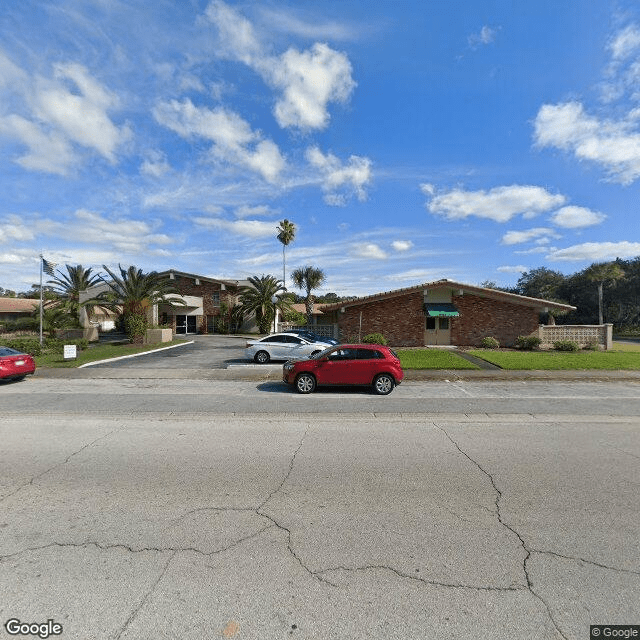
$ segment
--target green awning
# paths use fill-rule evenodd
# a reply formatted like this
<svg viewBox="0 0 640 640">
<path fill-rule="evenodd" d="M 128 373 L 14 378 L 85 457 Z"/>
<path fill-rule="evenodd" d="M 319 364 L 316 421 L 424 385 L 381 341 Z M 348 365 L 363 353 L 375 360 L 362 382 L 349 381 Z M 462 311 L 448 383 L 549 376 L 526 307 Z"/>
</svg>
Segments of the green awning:
<svg viewBox="0 0 640 640">
<path fill-rule="evenodd" d="M 425 303 L 424 308 L 426 315 L 430 317 L 458 317 L 460 314 L 454 305 L 450 303 Z"/>
</svg>

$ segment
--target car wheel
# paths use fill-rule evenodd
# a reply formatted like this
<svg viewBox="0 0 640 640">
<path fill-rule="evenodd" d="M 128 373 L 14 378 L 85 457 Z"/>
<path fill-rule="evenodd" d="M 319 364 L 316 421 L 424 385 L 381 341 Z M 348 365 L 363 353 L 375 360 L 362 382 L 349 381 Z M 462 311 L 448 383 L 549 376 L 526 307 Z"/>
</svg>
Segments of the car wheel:
<svg viewBox="0 0 640 640">
<path fill-rule="evenodd" d="M 315 390 L 316 386 L 316 381 L 313 375 L 307 373 L 303 373 L 298 375 L 295 385 L 298 392 L 302 394 L 307 394 L 311 393 Z"/>
<path fill-rule="evenodd" d="M 373 385 L 373 389 L 376 394 L 381 395 L 388 395 L 393 389 L 395 385 L 395 380 L 391 375 L 387 374 L 379 374 L 374 380 Z"/>
<path fill-rule="evenodd" d="M 259 351 L 255 354 L 254 359 L 254 361 L 259 364 L 265 364 L 269 362 L 270 358 L 270 356 L 268 352 L 264 351 Z"/>
</svg>

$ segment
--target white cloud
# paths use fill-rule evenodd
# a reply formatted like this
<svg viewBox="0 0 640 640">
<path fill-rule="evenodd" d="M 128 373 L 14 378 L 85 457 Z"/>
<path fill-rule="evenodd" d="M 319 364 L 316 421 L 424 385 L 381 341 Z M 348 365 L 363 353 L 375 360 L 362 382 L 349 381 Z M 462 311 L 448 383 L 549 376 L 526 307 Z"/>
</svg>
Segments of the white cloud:
<svg viewBox="0 0 640 640">
<path fill-rule="evenodd" d="M 485 25 L 481 29 L 479 33 L 470 35 L 468 38 L 468 42 L 471 48 L 476 48 L 481 45 L 485 45 L 489 44 L 494 41 L 497 31 L 498 30 Z"/>
<path fill-rule="evenodd" d="M 602 213 L 596 212 L 584 207 L 574 206 L 567 206 L 560 209 L 549 218 L 554 224 L 560 227 L 578 229 L 599 224 L 605 220 L 606 216 Z"/>
<path fill-rule="evenodd" d="M 171 169 L 164 154 L 157 151 L 149 151 L 140 168 L 140 170 L 143 174 L 158 178 L 166 174 Z"/>
<path fill-rule="evenodd" d="M 353 254 L 359 257 L 372 259 L 383 260 L 388 257 L 386 252 L 378 245 L 374 243 L 360 243 L 355 246 L 353 250 Z"/>
<path fill-rule="evenodd" d="M 9 215 L 6 223 L 0 223 L 0 242 L 6 242 L 10 240 L 25 241 L 34 239 L 34 231 L 31 225 L 26 223 L 19 216 Z"/>
<path fill-rule="evenodd" d="M 119 106 L 118 99 L 90 75 L 86 68 L 78 64 L 55 64 L 53 68 L 53 78 L 30 77 L 2 55 L 0 59 L 0 72 L 4 78 L 14 79 L 9 86 L 14 95 L 22 102 L 22 113 L 11 113 L 0 118 L 0 133 L 17 140 L 28 147 L 29 152 L 17 158 L 17 162 L 26 169 L 65 175 L 80 162 L 80 156 L 73 147 L 73 143 L 96 152 L 112 164 L 117 161 L 116 151 L 131 137 L 131 130 L 125 125 L 119 127 L 113 123 L 108 114 Z"/>
<path fill-rule="evenodd" d="M 426 207 L 432 213 L 444 216 L 447 220 L 461 220 L 471 216 L 489 219 L 499 222 L 506 222 L 518 214 L 528 218 L 547 211 L 564 203 L 566 198 L 562 195 L 552 194 L 540 187 L 525 185 L 513 185 L 493 188 L 489 191 L 466 191 L 459 189 L 454 189 L 446 193 L 434 195 Z M 421 190 L 428 196 L 432 196 L 433 190 L 431 185 L 422 185 Z"/>
<path fill-rule="evenodd" d="M 262 65 L 272 84 L 282 90 L 282 97 L 275 103 L 274 114 L 281 128 L 294 127 L 302 129 L 322 129 L 326 127 L 330 118 L 327 107 L 330 102 L 343 103 L 347 101 L 356 85 L 351 76 L 351 64 L 345 55 L 332 49 L 328 45 L 317 43 L 309 50 L 301 52 L 291 48 L 277 60 L 267 61 Z"/>
<path fill-rule="evenodd" d="M 267 237 L 271 236 L 275 239 L 277 222 L 268 222 L 256 220 L 243 220 L 243 219 L 231 221 L 220 218 L 213 218 L 197 217 L 193 220 L 196 225 L 209 229 L 228 231 L 237 235 L 247 236 L 252 238 Z"/>
<path fill-rule="evenodd" d="M 354 193 L 359 201 L 364 201 L 367 196 L 365 188 L 371 181 L 371 162 L 368 158 L 354 155 L 350 156 L 348 163 L 343 164 L 341 160 L 332 154 L 323 154 L 318 147 L 310 147 L 306 153 L 306 160 L 321 173 L 322 179 L 322 188 L 325 193 L 325 203 L 333 205 L 345 205 L 347 193 Z"/>
<path fill-rule="evenodd" d="M 270 28 L 283 32 L 311 39 L 330 40 L 352 40 L 357 39 L 362 31 L 362 25 L 352 27 L 341 22 L 328 21 L 316 16 L 306 21 L 292 15 L 287 11 L 260 7 L 260 11 L 264 20 L 268 23 Z"/>
<path fill-rule="evenodd" d="M 640 255 L 640 242 L 634 242 L 622 241 L 620 242 L 589 242 L 551 251 L 546 257 L 550 260 L 555 261 L 600 261 L 613 260 L 617 258 L 633 258 Z"/>
<path fill-rule="evenodd" d="M 155 119 L 161 124 L 172 130 L 185 139 L 201 137 L 213 142 L 212 153 L 215 157 L 223 161 L 241 164 L 260 174 L 269 182 L 275 182 L 285 165 L 285 161 L 277 146 L 271 140 L 262 140 L 260 133 L 252 131 L 250 125 L 237 114 L 222 108 L 211 109 L 204 107 L 196 107 L 188 98 L 180 102 L 174 100 L 158 104 L 153 111 Z"/>
<path fill-rule="evenodd" d="M 409 282 L 415 282 L 422 283 L 438 279 L 443 276 L 441 270 L 431 269 L 411 269 L 401 272 L 387 275 L 385 279 L 390 281 Z"/>
<path fill-rule="evenodd" d="M 613 121 L 609 120 L 602 120 L 586 114 L 582 104 L 574 102 L 555 105 L 543 105 L 537 115 L 534 127 L 535 143 L 541 147 L 554 147 L 573 153 L 577 159 L 591 161 L 601 165 L 606 169 L 612 180 L 624 184 L 630 184 L 640 176 L 640 137 L 635 119 Z"/>
<path fill-rule="evenodd" d="M 527 271 L 528 267 L 522 265 L 510 266 L 503 266 L 497 267 L 497 271 L 503 273 L 522 273 Z"/>
<path fill-rule="evenodd" d="M 273 216 L 278 212 L 265 205 L 253 206 L 245 205 L 235 209 L 234 214 L 239 218 L 244 218 L 256 216 Z M 277 226 L 275 222 L 273 227 Z"/>
<path fill-rule="evenodd" d="M 502 244 L 509 245 L 524 243 L 536 239 L 542 239 L 550 237 L 559 237 L 549 228 L 539 227 L 523 231 L 507 231 L 502 238 Z"/>
<path fill-rule="evenodd" d="M 640 51 L 640 30 L 637 25 L 631 24 L 615 35 L 609 45 L 614 61 L 618 61 L 626 59 L 636 52 Z"/>
<path fill-rule="evenodd" d="M 252 68 L 272 87 L 278 89 L 281 93 L 274 106 L 274 116 L 281 127 L 294 127 L 302 130 L 321 129 L 326 127 L 330 118 L 327 105 L 347 101 L 356 85 L 351 76 L 352 68 L 346 55 L 332 49 L 325 43 L 315 43 L 309 50 L 301 51 L 291 48 L 279 56 L 271 55 L 260 42 L 251 23 L 234 9 L 219 0 L 215 0 L 208 5 L 206 17 L 217 27 L 219 39 L 219 54 L 240 61 Z"/>
<path fill-rule="evenodd" d="M 405 240 L 397 240 L 392 242 L 392 248 L 397 251 L 401 252 L 409 250 L 413 246 L 413 242 Z"/>
</svg>

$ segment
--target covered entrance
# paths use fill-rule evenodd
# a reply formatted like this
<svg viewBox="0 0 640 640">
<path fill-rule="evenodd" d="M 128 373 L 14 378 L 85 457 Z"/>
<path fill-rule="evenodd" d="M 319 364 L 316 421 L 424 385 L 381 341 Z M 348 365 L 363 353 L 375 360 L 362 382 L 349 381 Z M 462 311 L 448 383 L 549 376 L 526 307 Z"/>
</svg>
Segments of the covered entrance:
<svg viewBox="0 0 640 640">
<path fill-rule="evenodd" d="M 176 334 L 193 334 L 197 333 L 197 316 L 193 315 L 176 315 Z"/>
<path fill-rule="evenodd" d="M 424 308 L 426 318 L 425 323 L 424 341 L 425 345 L 451 345 L 451 318 L 459 316 L 459 312 L 452 303 L 425 303 Z"/>
</svg>

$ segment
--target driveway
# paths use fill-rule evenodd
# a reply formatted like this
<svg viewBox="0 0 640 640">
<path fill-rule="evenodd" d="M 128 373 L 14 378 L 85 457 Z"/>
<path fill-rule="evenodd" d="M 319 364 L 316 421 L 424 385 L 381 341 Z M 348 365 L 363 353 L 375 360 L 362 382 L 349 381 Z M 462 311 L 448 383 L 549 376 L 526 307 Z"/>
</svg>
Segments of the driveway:
<svg viewBox="0 0 640 640">
<path fill-rule="evenodd" d="M 182 337 L 194 343 L 173 348 L 106 363 L 94 365 L 91 368 L 102 367 L 111 367 L 133 369 L 157 368 L 164 369 L 224 369 L 230 364 L 240 364 L 249 362 L 243 357 L 247 338 L 238 336 L 216 335 L 187 335 Z"/>
</svg>

